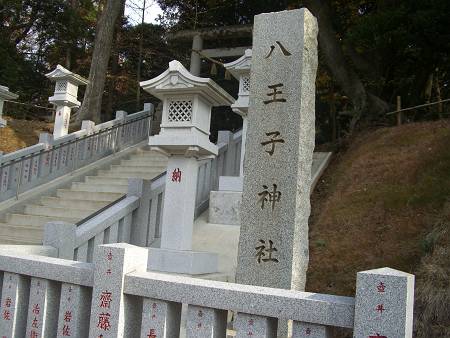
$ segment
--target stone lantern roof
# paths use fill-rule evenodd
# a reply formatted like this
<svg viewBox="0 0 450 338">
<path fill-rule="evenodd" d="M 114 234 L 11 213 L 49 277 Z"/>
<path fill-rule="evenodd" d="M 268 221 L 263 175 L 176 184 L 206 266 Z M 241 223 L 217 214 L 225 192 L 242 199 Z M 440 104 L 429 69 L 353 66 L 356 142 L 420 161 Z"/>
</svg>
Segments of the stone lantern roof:
<svg viewBox="0 0 450 338">
<path fill-rule="evenodd" d="M 46 74 L 45 76 L 54 82 L 59 81 L 64 81 L 64 80 L 72 82 L 73 84 L 80 85 L 87 85 L 89 81 L 83 77 L 70 71 L 62 66 L 58 64 L 56 68 L 52 71 Z"/>
<path fill-rule="evenodd" d="M 235 99 L 211 79 L 194 76 L 179 62 L 174 60 L 169 63 L 169 68 L 160 75 L 154 78 L 140 83 L 143 89 L 163 101 L 163 110 L 160 134 L 150 138 L 149 143 L 155 150 L 171 154 L 193 154 L 198 157 L 218 154 L 217 146 L 209 141 L 211 114 L 211 108 L 215 106 L 230 106 Z"/>
<path fill-rule="evenodd" d="M 229 94 L 210 78 L 203 78 L 192 75 L 179 61 L 174 60 L 169 63 L 169 67 L 165 72 L 154 78 L 140 83 L 141 87 L 147 92 L 162 100 L 167 96 L 181 96 L 187 94 L 199 94 L 214 106 L 229 106 L 234 102 L 234 98 Z"/>
<path fill-rule="evenodd" d="M 232 62 L 224 64 L 224 66 L 239 82 L 239 96 L 237 101 L 231 106 L 234 112 L 242 116 L 246 115 L 248 111 L 250 90 L 250 77 L 252 54 L 252 49 L 247 49 L 244 55 L 238 59 Z"/>
<path fill-rule="evenodd" d="M 10 92 L 8 87 L 0 85 L 0 100 L 13 100 L 18 98 L 19 97 L 17 94 Z"/>
</svg>

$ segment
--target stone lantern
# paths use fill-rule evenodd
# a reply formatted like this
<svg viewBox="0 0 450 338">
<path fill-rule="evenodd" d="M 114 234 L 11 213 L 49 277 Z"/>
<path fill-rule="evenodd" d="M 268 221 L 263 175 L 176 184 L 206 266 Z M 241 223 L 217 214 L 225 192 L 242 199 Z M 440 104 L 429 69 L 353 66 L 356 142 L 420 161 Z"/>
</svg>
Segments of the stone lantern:
<svg viewBox="0 0 450 338">
<path fill-rule="evenodd" d="M 5 127 L 7 123 L 6 120 L 2 119 L 3 109 L 5 99 L 6 100 L 14 100 L 18 98 L 18 95 L 9 91 L 9 88 L 4 86 L 0 86 L 0 128 Z"/>
<path fill-rule="evenodd" d="M 72 108 L 79 107 L 81 103 L 77 100 L 78 89 L 79 85 L 87 85 L 88 80 L 68 70 L 61 65 L 57 65 L 56 69 L 45 75 L 53 82 L 55 82 L 55 88 L 54 95 L 49 98 L 49 102 L 56 106 L 56 110 L 54 126 L 54 133 L 53 131 L 54 138 L 58 138 L 67 135 L 68 131 L 71 111 Z"/>
<path fill-rule="evenodd" d="M 171 61 L 166 71 L 156 78 L 141 83 L 141 88 L 160 99 L 163 103 L 161 130 L 159 135 L 150 137 L 149 142 L 151 148 L 168 156 L 168 162 L 162 223 L 161 249 L 150 249 L 149 256 L 149 268 L 153 270 L 193 274 L 214 273 L 217 269 L 217 255 L 205 252 L 192 252 L 192 240 L 199 161 L 203 159 L 214 157 L 218 152 L 217 146 L 209 141 L 210 130 L 211 110 L 213 106 L 230 106 L 235 100 L 211 79 L 194 76 L 178 61 Z"/>
<path fill-rule="evenodd" d="M 233 111 L 241 116 L 243 120 L 241 153 L 240 166 L 240 186 L 242 191 L 243 163 L 245 152 L 245 148 L 247 129 L 248 124 L 247 120 L 247 116 L 249 104 L 250 88 L 250 77 L 252 53 L 252 49 L 247 49 L 242 57 L 232 62 L 225 64 L 224 66 L 239 82 L 239 89 L 238 98 L 234 104 L 231 107 Z"/>
</svg>

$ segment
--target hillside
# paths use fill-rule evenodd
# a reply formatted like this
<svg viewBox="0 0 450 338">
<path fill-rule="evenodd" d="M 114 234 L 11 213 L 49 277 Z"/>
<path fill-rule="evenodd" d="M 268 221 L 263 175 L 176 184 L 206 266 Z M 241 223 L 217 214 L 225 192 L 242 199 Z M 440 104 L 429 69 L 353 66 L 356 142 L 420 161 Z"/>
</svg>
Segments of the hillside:
<svg viewBox="0 0 450 338">
<path fill-rule="evenodd" d="M 348 149 L 337 154 L 318 185 L 312 197 L 312 212 L 310 224 L 310 263 L 307 290 L 342 295 L 353 295 L 357 271 L 387 266 L 416 274 L 416 311 L 421 317 L 416 320 L 417 337 L 450 337 L 450 251 L 449 226 L 450 218 L 450 123 L 446 121 L 410 124 L 393 128 L 383 128 L 366 132 L 355 137 Z"/>
<path fill-rule="evenodd" d="M 35 144 L 39 141 L 39 134 L 42 132 L 52 132 L 52 124 L 47 122 L 27 120 L 16 120 L 6 116 L 3 117 L 9 122 L 5 128 L 0 128 L 0 151 L 7 153 Z"/>
</svg>

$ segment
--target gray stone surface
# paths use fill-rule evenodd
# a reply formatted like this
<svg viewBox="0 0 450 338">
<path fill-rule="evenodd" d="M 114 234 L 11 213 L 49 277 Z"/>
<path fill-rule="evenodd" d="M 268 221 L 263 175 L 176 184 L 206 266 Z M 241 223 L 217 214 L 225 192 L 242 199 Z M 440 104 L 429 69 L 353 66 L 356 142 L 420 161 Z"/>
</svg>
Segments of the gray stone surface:
<svg viewBox="0 0 450 338">
<path fill-rule="evenodd" d="M 219 224 L 236 225 L 240 225 L 240 213 L 242 197 L 242 192 L 226 191 L 210 191 L 209 214 L 209 223 Z"/>
<path fill-rule="evenodd" d="M 317 64 L 317 21 L 307 9 L 301 9 L 274 13 L 256 15 L 253 33 L 253 52 L 247 139 L 244 166 L 244 187 L 241 214 L 242 220 L 236 280 L 241 283 L 300 290 L 304 289 L 309 256 L 308 245 L 308 219 L 310 212 L 310 201 L 311 167 L 315 136 L 315 83 Z M 285 143 L 261 144 L 271 140 L 283 139 Z M 273 145 L 275 150 L 270 154 Z"/>
<path fill-rule="evenodd" d="M 230 283 L 157 273 L 147 272 L 133 272 L 126 276 L 124 293 L 149 298 L 164 299 L 175 302 L 184 303 L 213 308 L 253 314 L 262 316 L 286 319 L 319 324 L 329 326 L 352 328 L 354 317 L 354 299 L 350 297 L 345 297 L 319 294 L 282 289 L 277 289 Z"/>
<path fill-rule="evenodd" d="M 53 222 L 49 222 L 44 225 L 44 235 L 43 244 L 57 248 L 58 252 L 58 256 L 57 257 L 71 260 L 74 259 L 74 255 L 75 241 L 76 235 L 75 233 L 77 226 L 74 224 L 58 221 Z"/>
<path fill-rule="evenodd" d="M 56 337 L 58 314 L 58 307 L 60 295 L 59 285 L 54 281 L 38 278 L 31 278 L 27 323 L 26 337 Z"/>
<path fill-rule="evenodd" d="M 242 192 L 243 188 L 243 177 L 239 176 L 223 176 L 219 177 L 219 191 L 233 191 Z"/>
<path fill-rule="evenodd" d="M 70 337 L 87 337 L 89 330 L 90 302 L 91 302 L 89 288 L 83 287 L 77 285 L 62 283 L 61 288 L 61 293 L 59 309 L 57 338 Z"/>
<path fill-rule="evenodd" d="M 29 295 L 29 280 L 24 276 L 16 274 L 5 272 L 3 276 L 2 296 L 1 301 L 0 332 L 7 337 L 16 338 L 25 338 L 27 314 Z"/>
<path fill-rule="evenodd" d="M 388 268 L 381 268 L 357 273 L 357 278 L 355 311 L 354 338 L 385 338 L 401 337 L 412 338 L 413 322 L 414 288 L 414 275 Z"/>
<path fill-rule="evenodd" d="M 186 337 L 207 338 L 226 338 L 227 311 L 191 305 L 189 305 L 188 308 L 186 331 Z"/>
<path fill-rule="evenodd" d="M 263 338 L 275 338 L 277 335 L 277 319 L 269 317 L 264 317 L 243 313 L 238 313 L 234 327 L 236 331 L 236 338 L 254 337 Z"/>
<path fill-rule="evenodd" d="M 293 322 L 292 327 L 292 338 L 331 338 L 330 328 L 326 326 L 302 322 Z"/>
<path fill-rule="evenodd" d="M 173 250 L 154 248 L 148 248 L 148 270 L 167 272 L 174 272 L 195 275 L 209 273 L 216 273 L 218 265 L 218 255 L 214 253 L 193 251 Z"/>
<path fill-rule="evenodd" d="M 91 312 L 89 337 L 100 337 L 109 338 L 128 337 L 133 338 L 139 336 L 139 325 L 130 325 L 130 322 L 141 321 L 131 315 L 132 308 L 136 309 L 137 304 L 129 304 L 135 299 L 124 295 L 123 291 L 124 281 L 123 283 L 124 275 L 132 271 L 145 271 L 147 264 L 147 249 L 136 247 L 123 243 L 116 244 L 102 245 L 95 248 L 94 261 L 95 270 L 94 275 L 94 286 L 92 294 Z M 139 314 L 141 314 L 140 307 L 139 308 Z"/>
<path fill-rule="evenodd" d="M 165 338 L 178 337 L 180 332 L 181 308 L 181 303 L 168 302 L 155 299 L 150 299 L 146 298 L 143 302 L 141 330 L 141 337 L 146 338 L 150 336 Z"/>
</svg>

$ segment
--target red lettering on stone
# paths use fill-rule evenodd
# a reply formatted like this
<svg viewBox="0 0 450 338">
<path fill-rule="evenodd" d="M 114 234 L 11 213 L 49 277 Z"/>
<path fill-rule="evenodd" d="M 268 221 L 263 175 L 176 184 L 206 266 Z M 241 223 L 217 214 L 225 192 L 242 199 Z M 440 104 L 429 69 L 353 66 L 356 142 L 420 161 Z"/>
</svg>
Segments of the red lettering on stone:
<svg viewBox="0 0 450 338">
<path fill-rule="evenodd" d="M 383 311 L 387 310 L 385 309 L 383 304 L 379 304 L 378 306 L 377 304 L 376 311 L 379 312 L 381 315 L 383 312 Z"/>
<path fill-rule="evenodd" d="M 68 325 L 64 325 L 62 331 L 62 336 L 71 336 L 70 333 L 70 327 Z"/>
<path fill-rule="evenodd" d="M 172 175 L 172 182 L 181 182 L 182 177 L 182 173 L 180 169 L 178 168 L 177 168 L 173 170 Z"/>
<path fill-rule="evenodd" d="M 388 338 L 387 336 L 383 336 L 378 333 L 375 334 L 377 335 L 371 335 L 367 338 Z"/>
<path fill-rule="evenodd" d="M 377 289 L 379 293 L 384 293 L 385 291 L 386 286 L 385 285 L 383 282 L 381 282 L 377 285 Z"/>
<path fill-rule="evenodd" d="M 11 314 L 9 310 L 4 310 L 3 315 L 3 319 L 5 320 L 9 320 L 7 321 L 11 320 Z"/>
<path fill-rule="evenodd" d="M 34 317 L 34 318 L 31 325 L 33 328 L 38 328 L 38 321 L 36 317 Z"/>
<path fill-rule="evenodd" d="M 154 338 L 158 337 L 156 335 L 155 329 L 150 329 L 149 331 L 149 335 L 148 333 L 147 338 Z"/>
<path fill-rule="evenodd" d="M 72 314 L 71 311 L 66 311 L 64 317 L 64 321 L 66 322 L 70 322 L 72 318 Z"/>
<path fill-rule="evenodd" d="M 101 313 L 99 315 L 97 327 L 105 331 L 108 331 L 111 327 L 110 320 L 109 322 L 110 318 L 111 315 L 108 313 Z"/>
<path fill-rule="evenodd" d="M 110 308 L 110 304 L 112 300 L 111 293 L 112 292 L 104 291 L 100 296 L 100 307 L 103 308 Z"/>
<path fill-rule="evenodd" d="M 32 313 L 38 315 L 40 312 L 40 308 L 39 304 L 34 304 L 36 305 L 33 305 Z"/>
</svg>

